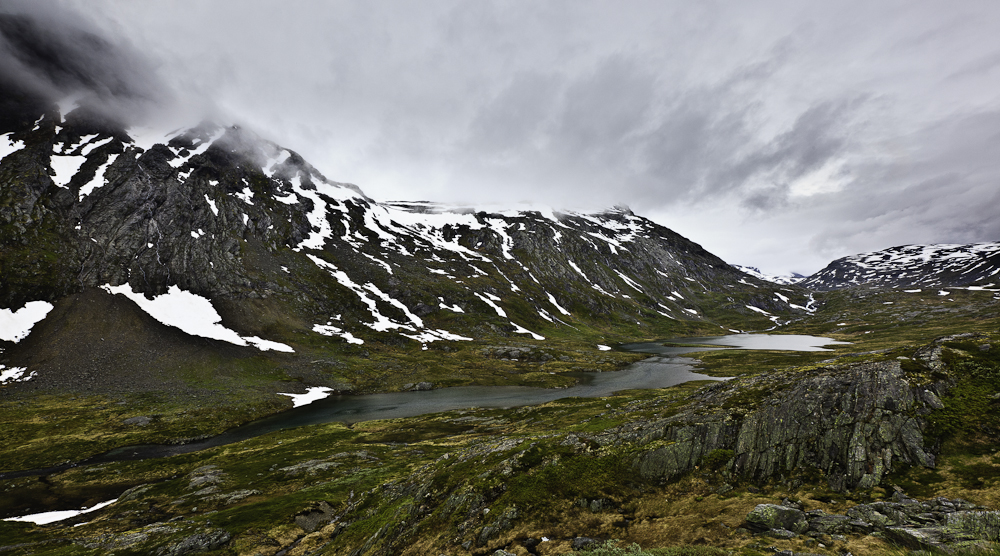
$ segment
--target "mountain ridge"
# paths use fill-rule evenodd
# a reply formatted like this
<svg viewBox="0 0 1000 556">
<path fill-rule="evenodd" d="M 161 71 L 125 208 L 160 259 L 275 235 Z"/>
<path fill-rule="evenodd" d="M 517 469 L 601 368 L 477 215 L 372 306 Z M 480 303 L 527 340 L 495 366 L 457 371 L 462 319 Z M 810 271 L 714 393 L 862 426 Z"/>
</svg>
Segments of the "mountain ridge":
<svg viewBox="0 0 1000 556">
<path fill-rule="evenodd" d="M 823 269 L 801 281 L 800 286 L 821 291 L 825 291 L 855 286 L 884 287 L 966 287 L 971 286 L 990 287 L 1000 282 L 1000 242 L 983 242 L 966 244 L 910 244 L 843 257 L 832 262 Z"/>
<path fill-rule="evenodd" d="M 693 242 L 622 207 L 591 214 L 563 211 L 479 210 L 427 202 L 378 203 L 354 185 L 331 181 L 299 156 L 240 127 L 206 123 L 159 138 L 135 137 L 83 107 L 73 107 L 65 116 L 54 106 L 25 126 L 0 134 L 7 151 L 0 165 L 0 205 L 8 208 L 0 219 L 0 240 L 6 247 L 0 258 L 0 305 L 11 312 L 31 301 L 59 302 L 80 295 L 109 311 L 115 306 L 103 294 L 120 294 L 143 306 L 184 294 L 189 302 L 206 308 L 202 322 L 184 331 L 217 327 L 212 345 L 219 358 L 232 351 L 218 341 L 258 350 L 280 369 L 302 365 L 284 359 L 353 357 L 373 343 L 408 349 L 406 341 L 425 351 L 430 343 L 478 342 L 501 338 L 541 341 L 570 333 L 595 344 L 691 329 L 729 331 L 766 328 L 806 313 L 810 300 L 804 290 L 785 290 L 736 270 Z M 1 356 L 5 365 L 45 371 L 43 361 L 15 343 Z M 325 386 L 352 382 L 333 366 L 309 380 Z M 45 372 L 37 372 L 34 386 L 46 383 Z"/>
</svg>

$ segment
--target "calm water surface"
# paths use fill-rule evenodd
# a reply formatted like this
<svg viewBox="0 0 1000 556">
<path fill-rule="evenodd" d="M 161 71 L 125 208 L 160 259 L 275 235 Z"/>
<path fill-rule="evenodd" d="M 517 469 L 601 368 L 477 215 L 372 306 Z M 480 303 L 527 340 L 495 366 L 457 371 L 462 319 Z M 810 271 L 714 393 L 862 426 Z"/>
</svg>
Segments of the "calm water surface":
<svg viewBox="0 0 1000 556">
<path fill-rule="evenodd" d="M 687 353 L 737 348 L 761 350 L 824 351 L 823 346 L 843 343 L 827 338 L 798 335 L 737 334 L 724 336 L 678 338 L 656 342 L 625 344 L 619 347 L 629 351 L 652 354 L 649 358 L 614 372 L 589 372 L 567 373 L 579 382 L 570 388 L 552 389 L 512 386 L 467 386 L 425 391 L 400 392 L 357 396 L 334 396 L 237 427 L 212 438 L 181 445 L 143 445 L 120 448 L 82 462 L 88 464 L 172 456 L 237 442 L 279 430 L 307 425 L 333 422 L 352 423 L 370 420 L 409 417 L 445 411 L 472 408 L 504 408 L 540 404 L 567 397 L 603 397 L 623 390 L 665 388 L 686 382 L 700 380 L 727 380 L 693 372 L 692 359 L 680 357 Z M 717 345 L 721 347 L 666 347 L 663 342 L 709 345 Z M 58 471 L 64 467 L 9 474 L 5 476 Z"/>
</svg>

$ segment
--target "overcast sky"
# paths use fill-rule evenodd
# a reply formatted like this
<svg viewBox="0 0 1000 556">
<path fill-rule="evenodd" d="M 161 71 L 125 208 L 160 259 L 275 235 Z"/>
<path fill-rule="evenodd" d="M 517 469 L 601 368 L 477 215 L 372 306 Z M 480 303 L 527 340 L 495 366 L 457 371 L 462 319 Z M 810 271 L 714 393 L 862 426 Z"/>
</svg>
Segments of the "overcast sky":
<svg viewBox="0 0 1000 556">
<path fill-rule="evenodd" d="M 446 1 L 66 0 L 52 3 L 53 11 L 78 12 L 115 43 L 138 51 L 173 98 L 185 107 L 210 108 L 301 154 L 331 179 L 355 183 L 376 200 L 425 200 L 484 204 L 528 202 L 570 209 L 592 209 L 622 204 L 692 239 L 729 262 L 761 267 L 766 273 L 814 272 L 836 257 L 908 243 L 1000 241 L 1000 1 L 806 1 Z"/>
</svg>

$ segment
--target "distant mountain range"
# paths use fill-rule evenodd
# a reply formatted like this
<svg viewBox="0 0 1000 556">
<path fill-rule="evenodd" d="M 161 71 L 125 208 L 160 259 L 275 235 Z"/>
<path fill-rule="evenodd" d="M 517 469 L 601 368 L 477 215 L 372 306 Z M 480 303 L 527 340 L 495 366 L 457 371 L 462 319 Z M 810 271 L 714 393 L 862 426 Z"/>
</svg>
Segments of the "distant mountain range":
<svg viewBox="0 0 1000 556">
<path fill-rule="evenodd" d="M 987 243 L 907 245 L 840 258 L 832 262 L 825 268 L 799 282 L 800 286 L 821 291 L 840 289 L 855 286 L 878 287 L 947 287 L 976 286 L 988 288 L 1000 284 L 1000 241 Z"/>
<path fill-rule="evenodd" d="M 784 275 L 769 275 L 762 272 L 757 267 L 738 265 L 732 265 L 737 269 L 747 274 L 766 281 L 782 285 L 787 285 L 796 284 L 807 278 L 801 274 L 795 273 Z"/>
</svg>

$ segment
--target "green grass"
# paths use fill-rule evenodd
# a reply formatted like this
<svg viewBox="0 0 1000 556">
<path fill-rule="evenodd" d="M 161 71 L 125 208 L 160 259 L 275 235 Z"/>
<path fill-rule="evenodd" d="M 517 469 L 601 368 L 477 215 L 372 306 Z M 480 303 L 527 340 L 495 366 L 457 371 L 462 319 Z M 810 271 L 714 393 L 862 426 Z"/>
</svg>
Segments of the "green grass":
<svg viewBox="0 0 1000 556">
<path fill-rule="evenodd" d="M 617 540 L 609 540 L 578 552 L 565 553 L 561 556 L 581 555 L 592 556 L 726 556 L 730 553 L 723 549 L 705 546 L 684 546 L 661 548 L 654 548 L 645 550 L 635 543 L 625 546 Z"/>
</svg>

